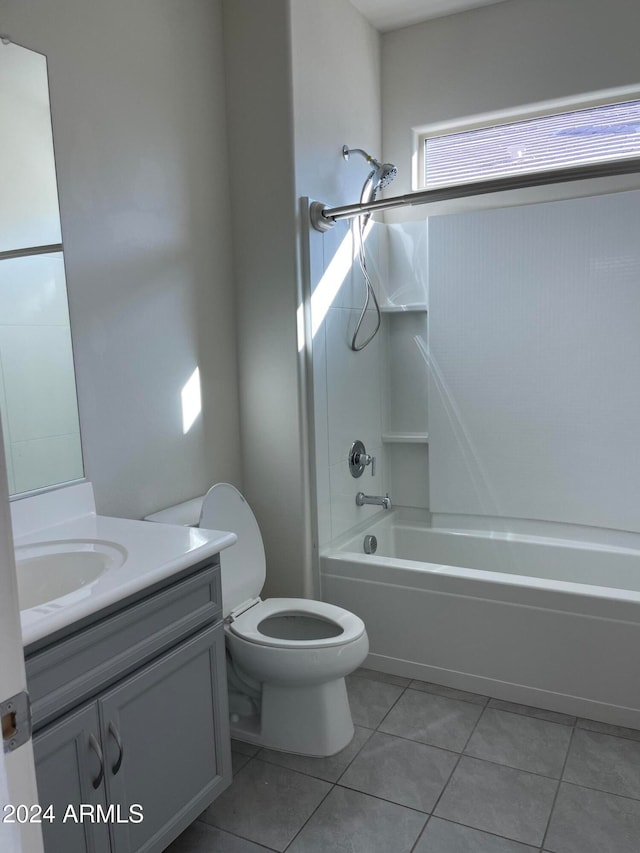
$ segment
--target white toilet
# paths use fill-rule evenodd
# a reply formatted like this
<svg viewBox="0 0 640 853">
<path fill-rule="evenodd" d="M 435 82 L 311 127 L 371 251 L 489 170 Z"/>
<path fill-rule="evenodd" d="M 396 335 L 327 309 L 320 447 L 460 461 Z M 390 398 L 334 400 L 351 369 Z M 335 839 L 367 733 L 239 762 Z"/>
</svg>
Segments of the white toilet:
<svg viewBox="0 0 640 853">
<path fill-rule="evenodd" d="M 221 554 L 222 595 L 226 634 L 230 713 L 232 736 L 273 749 L 317 756 L 332 755 L 347 746 L 354 732 L 344 678 L 363 662 L 368 653 L 368 639 L 364 623 L 359 617 L 337 606 L 306 599 L 282 598 L 261 600 L 259 596 L 266 578 L 265 553 L 259 527 L 250 506 L 234 486 L 222 482 L 212 487 L 203 500 L 200 521 L 200 527 L 235 532 L 239 542 Z"/>
</svg>

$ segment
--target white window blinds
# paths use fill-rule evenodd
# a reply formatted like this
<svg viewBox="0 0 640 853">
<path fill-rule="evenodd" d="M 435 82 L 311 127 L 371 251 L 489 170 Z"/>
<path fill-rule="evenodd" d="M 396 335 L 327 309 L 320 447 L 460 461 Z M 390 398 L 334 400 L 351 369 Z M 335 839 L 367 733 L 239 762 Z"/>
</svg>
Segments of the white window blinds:
<svg viewBox="0 0 640 853">
<path fill-rule="evenodd" d="M 585 109 L 445 135 L 424 138 L 425 189 L 507 176 L 640 156 L 640 100 Z"/>
</svg>

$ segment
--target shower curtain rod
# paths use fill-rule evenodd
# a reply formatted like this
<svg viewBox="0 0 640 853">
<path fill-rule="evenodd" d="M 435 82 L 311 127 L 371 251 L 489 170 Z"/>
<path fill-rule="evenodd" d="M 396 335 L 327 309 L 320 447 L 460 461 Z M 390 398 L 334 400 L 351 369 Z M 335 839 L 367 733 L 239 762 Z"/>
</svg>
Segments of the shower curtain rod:
<svg viewBox="0 0 640 853">
<path fill-rule="evenodd" d="M 635 173 L 640 173 L 640 159 L 628 159 L 618 161 L 545 171 L 523 175 L 512 176 L 449 186 L 441 188 L 414 192 L 386 199 L 364 203 L 356 203 L 328 209 L 322 202 L 313 202 L 310 206 L 311 223 L 317 231 L 328 231 L 339 220 L 350 219 L 365 213 L 493 193 L 526 188 Z"/>
</svg>

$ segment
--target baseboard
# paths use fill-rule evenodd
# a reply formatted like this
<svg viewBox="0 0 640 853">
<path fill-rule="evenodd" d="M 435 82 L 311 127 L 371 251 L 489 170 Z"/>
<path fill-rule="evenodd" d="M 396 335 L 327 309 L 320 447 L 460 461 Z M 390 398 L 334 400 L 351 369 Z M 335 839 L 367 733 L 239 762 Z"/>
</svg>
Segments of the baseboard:
<svg viewBox="0 0 640 853">
<path fill-rule="evenodd" d="M 377 654 L 369 654 L 363 666 L 385 673 L 431 682 L 449 687 L 468 691 L 503 700 L 545 709 L 607 723 L 631 728 L 640 729 L 640 709 L 618 706 L 582 697 L 578 697 L 523 685 L 432 666 Z"/>
</svg>

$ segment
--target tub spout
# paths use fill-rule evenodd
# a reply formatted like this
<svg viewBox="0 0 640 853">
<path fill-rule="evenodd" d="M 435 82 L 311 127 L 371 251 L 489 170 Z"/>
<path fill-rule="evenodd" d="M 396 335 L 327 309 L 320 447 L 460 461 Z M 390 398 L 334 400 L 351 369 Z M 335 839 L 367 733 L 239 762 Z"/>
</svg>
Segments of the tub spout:
<svg viewBox="0 0 640 853">
<path fill-rule="evenodd" d="M 384 509 L 388 510 L 392 508 L 392 502 L 388 494 L 385 496 L 370 496 L 366 495 L 362 492 L 358 492 L 356 496 L 356 506 L 373 505 L 377 505 L 382 506 Z"/>
</svg>

